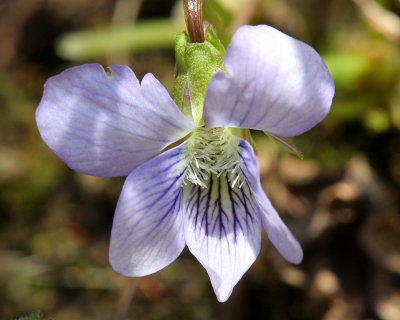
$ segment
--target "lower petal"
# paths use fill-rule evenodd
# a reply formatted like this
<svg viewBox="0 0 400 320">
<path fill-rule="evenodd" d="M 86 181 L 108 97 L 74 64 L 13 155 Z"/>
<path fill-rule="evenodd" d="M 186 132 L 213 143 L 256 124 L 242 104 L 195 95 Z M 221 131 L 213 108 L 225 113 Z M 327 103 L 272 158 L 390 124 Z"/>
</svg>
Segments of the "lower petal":
<svg viewBox="0 0 400 320">
<path fill-rule="evenodd" d="M 144 276 L 155 272 L 163 268 L 176 259 L 185 246 L 184 235 L 182 227 L 181 206 L 182 190 L 181 186 L 186 166 L 181 145 L 166 152 L 135 169 L 128 177 L 124 185 L 117 207 L 113 224 L 110 248 L 110 262 L 113 268 L 118 272 L 128 276 Z"/>
<path fill-rule="evenodd" d="M 222 176 L 218 178 L 214 175 L 210 180 L 207 189 L 192 185 L 184 187 L 183 209 L 185 214 L 185 238 L 189 249 L 206 269 L 210 277 L 215 292 L 219 301 L 224 303 L 229 297 L 233 288 L 247 270 L 255 260 L 259 253 L 261 240 L 260 235 L 260 223 L 256 205 L 250 190 L 246 184 L 240 188 L 236 187 L 232 188 L 226 178 Z"/>
<path fill-rule="evenodd" d="M 261 218 L 262 224 L 268 235 L 268 237 L 272 243 L 284 258 L 291 263 L 300 263 L 303 257 L 302 249 L 298 242 L 284 223 L 265 194 L 260 183 L 258 161 L 250 144 L 246 141 L 242 140 L 240 144 L 241 151 L 240 154 L 243 161 L 243 165 L 242 170 L 245 177 L 261 210 Z"/>
</svg>

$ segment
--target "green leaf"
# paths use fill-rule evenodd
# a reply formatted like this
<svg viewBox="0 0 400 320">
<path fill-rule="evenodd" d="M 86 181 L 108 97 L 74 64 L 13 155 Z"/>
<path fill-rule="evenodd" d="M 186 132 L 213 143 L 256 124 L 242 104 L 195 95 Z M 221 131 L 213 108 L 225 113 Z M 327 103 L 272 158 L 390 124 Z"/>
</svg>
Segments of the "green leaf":
<svg viewBox="0 0 400 320">
<path fill-rule="evenodd" d="M 365 125 L 371 130 L 376 133 L 381 133 L 385 132 L 389 130 L 391 125 L 390 123 L 390 119 L 388 114 L 385 110 L 377 109 L 378 108 L 370 110 L 365 114 L 363 121 L 364 120 Z"/>
<path fill-rule="evenodd" d="M 357 80 L 369 72 L 371 64 L 367 57 L 365 55 L 354 53 L 346 53 L 344 54 L 335 54 L 324 56 L 324 60 L 328 67 L 337 87 L 339 88 L 343 88 L 348 90 L 349 87 L 353 87 Z"/>
<path fill-rule="evenodd" d="M 57 46 L 57 51 L 60 57 L 71 60 L 87 60 L 113 53 L 131 51 L 137 52 L 151 49 L 172 48 L 174 41 L 174 35 L 180 31 L 171 19 L 157 19 L 153 20 L 138 21 L 134 24 L 121 25 L 80 31 L 67 33 L 61 37 Z"/>
<path fill-rule="evenodd" d="M 215 29 L 219 37 L 224 45 L 228 45 L 231 39 L 231 35 L 228 30 L 233 20 L 233 13 L 228 10 L 227 8 L 220 4 L 219 0 L 206 0 L 203 4 L 203 12 L 204 20 L 210 23 Z"/>
</svg>

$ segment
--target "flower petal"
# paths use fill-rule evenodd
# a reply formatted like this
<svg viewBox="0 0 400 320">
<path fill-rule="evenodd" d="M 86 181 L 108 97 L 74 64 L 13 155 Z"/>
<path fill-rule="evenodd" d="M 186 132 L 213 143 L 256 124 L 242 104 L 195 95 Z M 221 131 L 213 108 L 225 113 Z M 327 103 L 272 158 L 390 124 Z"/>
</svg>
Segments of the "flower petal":
<svg viewBox="0 0 400 320">
<path fill-rule="evenodd" d="M 274 28 L 264 25 L 258 26 L 242 26 L 236 32 L 227 50 L 224 62 L 228 73 L 218 72 L 210 81 L 205 100 L 204 117 L 207 128 L 226 126 L 255 129 L 269 132 L 279 136 L 285 137 L 298 135 L 312 128 L 324 118 L 329 111 L 334 92 L 334 85 L 327 68 L 316 51 L 306 44 L 288 36 Z"/>
<path fill-rule="evenodd" d="M 193 124 L 182 114 L 165 89 L 150 73 L 143 78 L 141 85 L 133 72 L 128 66 L 114 65 L 110 67 L 110 75 L 99 64 L 88 64 L 69 69 L 49 79 L 46 83 L 43 97 L 36 113 L 36 120 L 42 137 L 52 150 L 73 169 L 88 174 L 100 176 L 115 176 L 128 175 L 134 168 L 153 157 L 169 144 L 181 138 L 194 128 Z"/>
<path fill-rule="evenodd" d="M 263 190 L 260 182 L 258 160 L 250 144 L 243 139 L 239 145 L 241 149 L 240 155 L 243 160 L 242 172 L 245 176 L 253 195 L 256 199 L 261 210 L 261 218 L 263 226 L 266 231 L 271 242 L 285 259 L 290 262 L 296 264 L 300 263 L 303 257 L 302 249 L 298 242 L 286 226 L 266 196 Z"/>
<path fill-rule="evenodd" d="M 118 272 L 128 276 L 143 276 L 156 272 L 169 264 L 176 259 L 183 249 L 185 245 L 181 213 L 182 181 L 186 167 L 186 162 L 182 153 L 182 145 L 166 152 L 147 162 L 136 169 L 129 175 L 124 185 L 117 207 L 113 224 L 110 248 L 110 262 L 113 268 Z"/>
<path fill-rule="evenodd" d="M 261 227 L 255 202 L 247 185 L 243 185 L 241 189 L 237 187 L 231 188 L 226 178 L 213 176 L 207 188 L 192 185 L 184 186 L 185 238 L 189 249 L 206 269 L 210 277 L 215 292 L 219 301 L 224 303 L 229 297 L 233 288 L 254 261 L 259 253 L 261 240 L 260 235 Z"/>
</svg>

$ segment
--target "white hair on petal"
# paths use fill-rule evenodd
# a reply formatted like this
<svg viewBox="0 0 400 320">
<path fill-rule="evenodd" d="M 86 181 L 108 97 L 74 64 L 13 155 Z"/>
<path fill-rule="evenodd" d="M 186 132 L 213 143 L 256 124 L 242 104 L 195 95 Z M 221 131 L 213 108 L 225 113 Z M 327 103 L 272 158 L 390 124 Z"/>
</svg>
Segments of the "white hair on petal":
<svg viewBox="0 0 400 320">
<path fill-rule="evenodd" d="M 226 176 L 232 188 L 236 186 L 241 188 L 245 180 L 240 167 L 242 160 L 239 155 L 238 148 L 239 139 L 230 133 L 228 128 L 220 128 L 209 129 L 199 128 L 194 131 L 188 142 L 186 150 L 188 159 L 187 168 L 183 184 L 192 183 L 203 188 L 207 188 L 207 182 L 212 174 L 216 175 L 217 177 Z"/>
</svg>

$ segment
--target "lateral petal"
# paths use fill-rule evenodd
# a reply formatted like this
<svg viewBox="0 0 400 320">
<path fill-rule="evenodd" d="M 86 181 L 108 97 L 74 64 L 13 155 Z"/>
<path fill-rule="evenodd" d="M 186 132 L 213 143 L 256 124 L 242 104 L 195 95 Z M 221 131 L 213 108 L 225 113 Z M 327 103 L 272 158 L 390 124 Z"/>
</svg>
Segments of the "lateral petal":
<svg viewBox="0 0 400 320">
<path fill-rule="evenodd" d="M 298 135 L 312 128 L 324 118 L 329 111 L 334 92 L 334 84 L 327 68 L 317 52 L 308 45 L 289 36 L 269 26 L 261 25 L 257 26 L 241 26 L 234 35 L 231 43 L 228 47 L 224 61 L 227 73 L 221 71 L 215 74 L 209 84 L 205 98 L 204 119 L 207 128 L 226 126 L 255 129 L 269 132 L 279 136 L 287 137 Z"/>
<path fill-rule="evenodd" d="M 43 97 L 36 113 L 36 119 L 42 138 L 53 151 L 73 169 L 88 174 L 107 177 L 128 175 L 133 169 L 153 157 L 169 144 L 183 137 L 194 128 L 193 124 L 182 114 L 163 86 L 151 74 L 147 74 L 140 84 L 134 73 L 129 67 L 121 65 L 111 65 L 109 75 L 99 64 L 87 64 L 71 68 L 51 78 L 46 82 Z"/>
<path fill-rule="evenodd" d="M 242 171 L 257 202 L 261 212 L 260 213 L 262 224 L 267 233 L 268 237 L 274 246 L 287 261 L 297 264 L 300 263 L 303 257 L 303 252 L 301 247 L 280 217 L 263 191 L 260 181 L 258 161 L 250 144 L 243 139 L 239 145 L 241 149 L 240 155 L 243 161 Z"/>
<path fill-rule="evenodd" d="M 128 176 L 119 199 L 117 206 L 112 229 L 110 249 L 110 262 L 113 268 L 118 272 L 128 276 L 144 276 L 155 272 L 163 268 L 176 259 L 183 249 L 185 244 L 181 212 L 182 190 L 182 181 L 186 168 L 186 164 L 181 145 L 162 154 L 138 167 Z"/>
<path fill-rule="evenodd" d="M 259 252 L 261 240 L 260 235 L 261 227 L 255 202 L 247 185 L 243 185 L 240 189 L 236 186 L 232 189 L 225 176 L 217 177 L 213 175 L 206 189 L 193 185 L 184 187 L 183 207 L 185 218 L 185 238 L 189 249 L 206 269 L 209 275 L 213 287 L 219 301 L 223 302 L 227 300 L 236 284 L 255 260 Z"/>
</svg>

